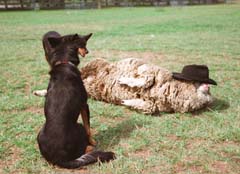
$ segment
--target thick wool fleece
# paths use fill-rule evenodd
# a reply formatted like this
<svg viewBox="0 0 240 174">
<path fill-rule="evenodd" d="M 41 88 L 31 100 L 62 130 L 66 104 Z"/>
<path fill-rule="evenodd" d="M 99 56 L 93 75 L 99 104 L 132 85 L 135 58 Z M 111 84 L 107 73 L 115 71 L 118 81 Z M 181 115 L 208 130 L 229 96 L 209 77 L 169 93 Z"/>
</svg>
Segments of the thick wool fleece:
<svg viewBox="0 0 240 174">
<path fill-rule="evenodd" d="M 202 108 L 213 102 L 210 93 L 206 93 L 200 90 L 200 84 L 198 83 L 179 81 L 172 78 L 172 72 L 154 65 L 149 65 L 138 59 L 132 58 L 128 58 L 114 63 L 110 63 L 103 59 L 96 59 L 89 63 L 81 69 L 82 78 L 88 94 L 94 99 L 111 103 L 125 105 L 148 114 L 157 114 L 160 112 L 191 112 Z"/>
</svg>

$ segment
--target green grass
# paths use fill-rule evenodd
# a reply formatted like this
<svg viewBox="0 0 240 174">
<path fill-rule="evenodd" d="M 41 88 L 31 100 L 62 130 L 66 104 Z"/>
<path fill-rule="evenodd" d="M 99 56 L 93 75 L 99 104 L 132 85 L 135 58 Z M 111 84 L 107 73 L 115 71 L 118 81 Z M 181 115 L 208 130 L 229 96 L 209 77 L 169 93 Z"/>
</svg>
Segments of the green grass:
<svg viewBox="0 0 240 174">
<path fill-rule="evenodd" d="M 218 99 L 212 106 L 205 110 L 197 113 L 176 114 L 163 113 L 159 116 L 150 116 L 135 112 L 123 107 L 96 101 L 89 99 L 92 127 L 96 133 L 95 138 L 98 142 L 98 148 L 115 151 L 118 159 L 108 164 L 88 166 L 82 173 L 102 173 L 106 174 L 147 173 L 240 173 L 240 101 L 240 4 L 236 5 L 221 5 L 162 8 L 118 8 L 98 10 L 76 10 L 5 12 L 0 13 L 0 125 L 0 173 L 75 173 L 79 171 L 68 171 L 53 167 L 44 160 L 39 153 L 36 138 L 38 132 L 45 120 L 43 114 L 43 107 L 44 99 L 32 95 L 33 90 L 46 88 L 48 81 L 48 72 L 49 68 L 45 60 L 41 43 L 41 36 L 49 30 L 58 30 L 61 34 L 78 33 L 86 34 L 90 32 L 94 33 L 88 44 L 90 52 L 86 59 L 81 59 L 81 66 L 98 57 L 103 56 L 110 61 L 118 61 L 124 54 L 129 57 L 138 55 L 147 62 L 156 64 L 172 71 L 180 71 L 185 64 L 207 64 L 210 69 L 210 76 L 218 82 L 218 86 L 212 88 L 211 93 Z"/>
</svg>

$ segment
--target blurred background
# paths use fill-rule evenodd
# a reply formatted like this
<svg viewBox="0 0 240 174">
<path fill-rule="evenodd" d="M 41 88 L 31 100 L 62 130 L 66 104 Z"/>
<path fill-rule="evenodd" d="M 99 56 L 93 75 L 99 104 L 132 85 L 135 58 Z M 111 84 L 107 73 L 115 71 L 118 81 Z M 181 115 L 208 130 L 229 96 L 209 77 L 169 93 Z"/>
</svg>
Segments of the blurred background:
<svg viewBox="0 0 240 174">
<path fill-rule="evenodd" d="M 1 0 L 0 3 L 0 9 L 3 10 L 7 10 L 22 9 L 26 10 L 41 9 L 82 9 L 97 8 L 118 7 L 124 7 L 145 6 L 168 6 L 187 5 L 208 4 L 226 3 L 230 3 L 235 1 L 237 0 L 94 0 L 41 0 Z"/>
</svg>

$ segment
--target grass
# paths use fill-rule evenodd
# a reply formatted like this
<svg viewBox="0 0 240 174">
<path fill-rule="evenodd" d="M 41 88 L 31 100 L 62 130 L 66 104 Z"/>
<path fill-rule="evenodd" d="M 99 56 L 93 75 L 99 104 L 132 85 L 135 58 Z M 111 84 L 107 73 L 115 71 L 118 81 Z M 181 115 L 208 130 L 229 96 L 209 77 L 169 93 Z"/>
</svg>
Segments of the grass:
<svg viewBox="0 0 240 174">
<path fill-rule="evenodd" d="M 240 79 L 240 4 L 235 5 L 221 5 L 162 8 L 118 8 L 98 10 L 70 10 L 46 11 L 0 12 L 0 18 L 0 75 L 0 165 L 1 173 L 111 173 L 119 174 L 130 173 L 239 173 L 240 151 Z M 124 57 L 137 56 L 149 62 L 174 71 L 180 71 L 185 64 L 207 64 L 210 69 L 210 76 L 218 82 L 218 86 L 212 88 L 211 92 L 218 99 L 212 106 L 201 112 L 181 114 L 177 113 L 172 114 L 164 113 L 157 117 L 150 116 L 135 112 L 123 107 L 96 101 L 89 99 L 92 126 L 95 132 L 95 138 L 100 149 L 113 150 L 117 155 L 117 159 L 111 163 L 100 165 L 92 165 L 82 170 L 69 171 L 60 169 L 47 164 L 39 153 L 36 138 L 38 132 L 45 120 L 43 114 L 44 99 L 32 95 L 33 90 L 46 88 L 48 81 L 48 72 L 49 68 L 45 60 L 41 43 L 42 34 L 50 30 L 56 30 L 62 34 L 77 33 L 86 34 L 90 32 L 95 33 L 89 42 L 88 47 L 91 52 L 86 59 L 82 59 L 81 66 L 98 57 L 103 57 L 111 61 L 116 61 Z"/>
</svg>

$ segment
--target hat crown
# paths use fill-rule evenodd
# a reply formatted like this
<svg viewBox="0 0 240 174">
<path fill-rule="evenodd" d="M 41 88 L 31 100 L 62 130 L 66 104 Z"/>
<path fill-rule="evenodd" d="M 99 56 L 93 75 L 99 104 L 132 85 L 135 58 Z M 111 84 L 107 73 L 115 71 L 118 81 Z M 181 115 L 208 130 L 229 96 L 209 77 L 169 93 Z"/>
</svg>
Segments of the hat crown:
<svg viewBox="0 0 240 174">
<path fill-rule="evenodd" d="M 209 71 L 207 66 L 203 65 L 189 65 L 185 66 L 182 70 L 182 74 L 189 78 L 194 79 L 192 80 L 199 79 L 209 79 Z"/>
<path fill-rule="evenodd" d="M 173 78 L 177 79 L 178 80 L 194 81 L 197 82 L 210 84 L 217 85 L 217 83 L 213 80 L 209 78 L 209 70 L 207 66 L 205 65 L 198 65 L 192 64 L 194 65 L 188 65 L 184 66 L 181 73 L 173 72 Z"/>
</svg>

